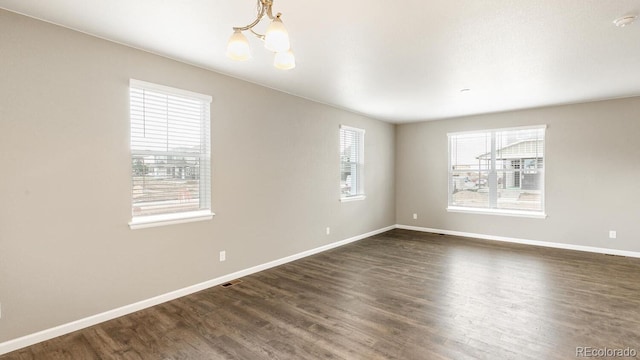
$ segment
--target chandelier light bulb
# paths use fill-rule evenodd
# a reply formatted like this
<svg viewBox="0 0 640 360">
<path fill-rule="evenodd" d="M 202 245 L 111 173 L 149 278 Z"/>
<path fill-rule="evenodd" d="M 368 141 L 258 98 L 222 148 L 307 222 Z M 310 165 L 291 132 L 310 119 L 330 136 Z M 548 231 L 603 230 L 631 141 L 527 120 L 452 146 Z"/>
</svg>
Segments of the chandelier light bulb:
<svg viewBox="0 0 640 360">
<path fill-rule="evenodd" d="M 283 70 L 287 70 L 295 68 L 296 64 L 295 63 L 295 58 L 293 52 L 290 50 L 283 52 L 276 52 L 274 59 L 274 67 Z"/>
<path fill-rule="evenodd" d="M 273 51 L 279 53 L 288 51 L 290 48 L 290 42 L 288 33 L 282 22 L 279 17 L 275 17 L 267 29 L 265 36 L 265 46 L 268 50 Z"/>
<path fill-rule="evenodd" d="M 227 49 L 226 56 L 233 60 L 240 61 L 245 61 L 251 58 L 251 53 L 248 41 L 246 37 L 242 33 L 240 30 L 234 30 L 234 32 L 230 38 L 227 45 Z"/>
</svg>

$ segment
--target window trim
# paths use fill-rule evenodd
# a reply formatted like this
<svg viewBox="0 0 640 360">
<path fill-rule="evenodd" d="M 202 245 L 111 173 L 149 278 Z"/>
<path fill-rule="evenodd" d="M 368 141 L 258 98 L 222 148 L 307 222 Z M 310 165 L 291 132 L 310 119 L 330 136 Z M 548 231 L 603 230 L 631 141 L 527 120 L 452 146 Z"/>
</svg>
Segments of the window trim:
<svg viewBox="0 0 640 360">
<path fill-rule="evenodd" d="M 186 90 L 153 83 L 143 81 L 134 79 L 130 79 L 129 88 L 134 87 L 139 87 L 163 93 L 167 95 L 175 95 L 189 97 L 198 99 L 206 102 L 211 103 L 213 99 L 212 96 L 207 95 Z"/>
<path fill-rule="evenodd" d="M 201 210 L 199 211 L 195 211 L 178 213 L 140 216 L 133 218 L 128 224 L 131 230 L 139 229 L 162 226 L 177 224 L 187 223 L 191 222 L 211 220 L 216 215 L 210 210 Z"/>
<path fill-rule="evenodd" d="M 131 230 L 185 223 L 210 220 L 215 216 L 211 208 L 211 189 L 212 177 L 210 173 L 206 178 L 209 182 L 206 202 L 210 208 L 191 211 L 151 215 L 134 216 L 131 213 L 131 219 L 128 225 Z M 205 102 L 209 104 L 209 108 L 212 101 L 211 96 L 176 88 L 134 79 L 130 79 L 128 88 L 140 88 L 157 92 L 167 95 L 187 97 Z M 205 127 L 209 133 L 207 136 L 207 142 L 206 157 L 209 163 L 207 167 L 210 171 L 211 165 L 211 129 L 211 119 L 209 110 L 208 126 Z M 133 159 L 133 152 L 130 146 L 129 155 L 130 159 Z M 133 198 L 130 199 L 130 211 L 133 204 Z M 131 167 L 130 174 L 133 173 L 133 167 Z M 131 126 L 131 118 L 130 122 L 129 126 Z"/>
<path fill-rule="evenodd" d="M 362 200 L 366 199 L 366 195 L 354 195 L 352 196 L 342 197 L 339 199 L 341 203 L 342 202 L 348 202 Z"/>
<path fill-rule="evenodd" d="M 344 202 L 358 201 L 366 199 L 366 195 L 364 183 L 364 163 L 365 159 L 364 142 L 364 138 L 367 130 L 363 129 L 341 124 L 339 127 L 339 130 L 345 130 L 357 132 L 361 135 L 362 141 L 360 141 L 358 151 L 360 156 L 359 157 L 360 172 L 359 177 L 357 180 L 359 185 L 360 193 L 353 195 L 343 195 L 341 191 L 339 201 Z M 342 160 L 338 163 L 342 166 Z M 341 135 L 339 138 L 339 143 L 341 140 Z"/>
<path fill-rule="evenodd" d="M 468 131 L 447 133 L 447 175 L 447 212 L 487 215 L 508 216 L 526 218 L 547 219 L 546 208 L 546 200 L 545 196 L 546 190 L 546 170 L 547 158 L 546 143 L 547 139 L 546 134 L 547 124 L 535 125 L 503 128 L 483 129 Z M 506 131 L 529 130 L 532 129 L 544 129 L 543 155 L 544 161 L 544 167 L 542 173 L 542 182 L 544 185 L 541 195 L 541 199 L 542 211 L 533 211 L 508 209 L 486 208 L 480 208 L 459 206 L 451 205 L 452 194 L 451 191 L 451 175 L 452 171 L 451 156 L 451 136 L 484 133 L 494 133 Z"/>
<path fill-rule="evenodd" d="M 450 206 L 446 208 L 447 212 L 460 213 L 474 214 L 493 215 L 505 216 L 520 217 L 528 218 L 545 219 L 547 216 L 546 212 L 513 210 L 504 209 L 477 208 L 454 206 Z"/>
</svg>

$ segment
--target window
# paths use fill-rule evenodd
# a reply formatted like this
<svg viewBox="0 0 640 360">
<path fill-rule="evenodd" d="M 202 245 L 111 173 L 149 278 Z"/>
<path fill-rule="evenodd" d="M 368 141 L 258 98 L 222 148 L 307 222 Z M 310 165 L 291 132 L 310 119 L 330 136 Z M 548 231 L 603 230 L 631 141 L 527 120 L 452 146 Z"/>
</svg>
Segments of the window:
<svg viewBox="0 0 640 360">
<path fill-rule="evenodd" d="M 545 126 L 536 126 L 510 129 L 501 129 L 473 132 L 448 134 L 449 146 L 449 211 L 467 211 L 520 216 L 544 217 L 544 178 Z"/>
<path fill-rule="evenodd" d="M 340 126 L 340 181 L 341 201 L 357 200 L 364 199 L 363 175 L 364 159 L 364 138 L 365 130 L 346 126 Z"/>
<path fill-rule="evenodd" d="M 181 222 L 212 219 L 210 203 L 211 187 L 210 171 L 210 107 L 211 97 L 186 91 L 131 79 L 130 84 L 131 159 L 132 213 L 131 229 Z"/>
</svg>

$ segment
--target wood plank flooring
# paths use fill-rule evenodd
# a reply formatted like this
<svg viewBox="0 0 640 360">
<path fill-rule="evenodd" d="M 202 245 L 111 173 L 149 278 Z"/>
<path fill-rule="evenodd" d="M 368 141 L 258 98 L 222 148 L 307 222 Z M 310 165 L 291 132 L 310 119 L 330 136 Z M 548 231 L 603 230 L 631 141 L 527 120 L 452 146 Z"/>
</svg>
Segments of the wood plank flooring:
<svg viewBox="0 0 640 360">
<path fill-rule="evenodd" d="M 576 347 L 640 350 L 640 259 L 636 259 L 478 240 L 400 230 L 393 230 L 358 242 L 243 278 L 241 283 L 227 288 L 216 287 L 1 356 L 0 360 L 37 359 L 402 359 L 568 359 L 576 357 Z"/>
</svg>

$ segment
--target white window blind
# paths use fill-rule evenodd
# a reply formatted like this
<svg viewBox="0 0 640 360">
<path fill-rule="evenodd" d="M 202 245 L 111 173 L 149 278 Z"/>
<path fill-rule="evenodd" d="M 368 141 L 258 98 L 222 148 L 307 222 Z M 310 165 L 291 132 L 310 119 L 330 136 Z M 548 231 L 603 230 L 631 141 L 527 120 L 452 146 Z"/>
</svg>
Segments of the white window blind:
<svg viewBox="0 0 640 360">
<path fill-rule="evenodd" d="M 340 126 L 340 181 L 341 199 L 352 199 L 364 197 L 364 183 L 363 179 L 364 173 L 364 138 L 365 130 L 346 126 Z"/>
<path fill-rule="evenodd" d="M 165 215 L 163 219 L 179 218 L 194 212 L 210 211 L 211 182 L 210 153 L 210 107 L 211 97 L 186 91 L 131 79 L 130 85 L 131 156 L 132 168 L 132 213 L 133 221 Z"/>
<path fill-rule="evenodd" d="M 544 215 L 545 126 L 529 127 L 448 134 L 449 144 L 449 209 L 487 210 L 518 215 L 535 214 Z"/>
</svg>

